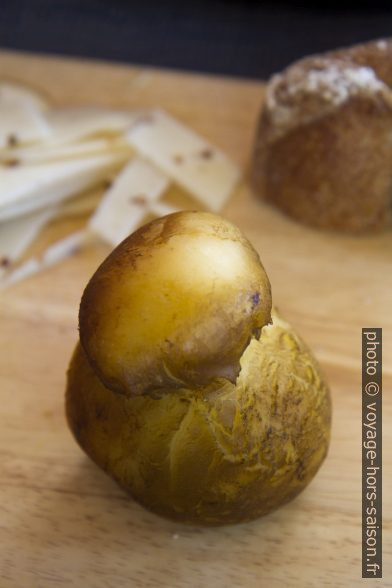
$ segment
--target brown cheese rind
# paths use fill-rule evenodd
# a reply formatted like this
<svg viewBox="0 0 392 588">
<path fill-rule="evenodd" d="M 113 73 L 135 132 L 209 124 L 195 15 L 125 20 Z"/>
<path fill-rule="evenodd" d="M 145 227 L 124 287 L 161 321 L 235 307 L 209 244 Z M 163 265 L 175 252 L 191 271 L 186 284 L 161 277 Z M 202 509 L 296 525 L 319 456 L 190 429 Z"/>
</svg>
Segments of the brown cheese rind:
<svg viewBox="0 0 392 588">
<path fill-rule="evenodd" d="M 272 307 L 270 284 L 256 251 L 236 227 L 224 219 L 210 213 L 182 211 L 147 224 L 121 243 L 97 270 L 84 291 L 80 308 L 80 341 L 69 366 L 66 396 L 66 411 L 69 425 L 77 441 L 87 454 L 145 507 L 165 517 L 190 524 L 217 525 L 244 522 L 266 514 L 292 499 L 308 485 L 328 452 L 331 422 L 331 403 L 328 387 L 310 350 Z"/>
<path fill-rule="evenodd" d="M 392 95 L 390 89 L 392 78 L 392 41 L 379 41 L 373 43 L 302 60 L 271 79 L 268 85 L 265 104 L 257 132 L 252 173 L 253 184 L 262 196 L 299 221 L 315 226 L 350 231 L 359 231 L 384 228 L 391 223 L 392 144 L 390 139 L 392 124 Z"/>
<path fill-rule="evenodd" d="M 259 339 L 253 339 L 241 358 L 241 371 L 235 385 L 221 378 L 197 389 L 167 389 L 165 393 L 155 398 L 148 395 L 129 397 L 114 392 L 105 387 L 94 372 L 81 346 L 77 346 L 69 368 L 66 398 L 66 412 L 69 425 L 78 443 L 91 458 L 108 473 L 144 507 L 162 516 L 184 523 L 202 525 L 218 525 L 244 522 L 269 513 L 297 496 L 312 480 L 326 456 L 330 440 L 331 406 L 329 390 L 311 353 L 291 328 L 274 313 L 273 324 L 264 328 Z"/>
</svg>

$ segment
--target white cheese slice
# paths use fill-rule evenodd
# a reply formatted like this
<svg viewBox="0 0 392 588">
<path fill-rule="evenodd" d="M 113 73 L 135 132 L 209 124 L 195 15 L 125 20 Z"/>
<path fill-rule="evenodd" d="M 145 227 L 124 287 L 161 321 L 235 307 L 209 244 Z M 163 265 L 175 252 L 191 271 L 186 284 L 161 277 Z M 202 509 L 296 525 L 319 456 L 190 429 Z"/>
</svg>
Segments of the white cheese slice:
<svg viewBox="0 0 392 588">
<path fill-rule="evenodd" d="M 99 207 L 89 222 L 89 228 L 108 243 L 114 246 L 118 244 L 138 227 L 143 218 L 149 210 L 149 205 L 157 201 L 164 193 L 169 185 L 169 180 L 165 174 L 144 160 L 137 158 L 124 167 L 104 196 Z"/>
<path fill-rule="evenodd" d="M 0 80 L 0 108 L 5 104 L 17 104 L 33 107 L 35 110 L 43 112 L 48 108 L 48 102 L 37 92 L 17 82 L 6 80 Z"/>
<path fill-rule="evenodd" d="M 170 177 L 187 190 L 205 206 L 210 210 L 215 212 L 220 211 L 233 191 L 240 177 L 240 172 L 238 167 L 228 159 L 226 155 L 193 131 L 164 112 L 158 110 L 152 112 L 150 116 L 139 120 L 131 129 L 127 136 L 130 143 L 139 153 L 148 159 Z"/>
<path fill-rule="evenodd" d="M 124 162 L 124 153 L 114 153 L 104 155 L 68 161 L 37 165 L 16 166 L 12 167 L 0 166 L 0 222 L 44 207 L 48 205 L 53 205 L 80 191 L 81 191 L 105 178 L 108 173 L 115 168 L 119 168 Z"/>
<path fill-rule="evenodd" d="M 46 141 L 32 146 L 19 148 L 0 150 L 0 163 L 7 165 L 45 163 L 57 160 L 75 159 L 120 151 L 126 152 L 132 154 L 133 150 L 125 142 L 118 138 L 103 139 L 87 140 L 79 143 L 63 144 L 52 144 Z"/>
<path fill-rule="evenodd" d="M 78 107 L 80 108 L 57 109 L 48 112 L 47 119 L 52 131 L 51 143 L 56 144 L 70 143 L 79 141 L 88 138 L 102 136 L 111 136 L 121 134 L 128 130 L 143 114 L 139 111 L 119 111 L 107 109 L 90 107 Z"/>
<path fill-rule="evenodd" d="M 52 217 L 56 215 L 56 208 L 51 208 L 45 210 L 36 212 L 5 223 L 0 223 L 0 268 L 5 269 L 9 268 L 26 250 L 39 233 L 44 226 Z"/>
<path fill-rule="evenodd" d="M 5 148 L 15 146 L 22 144 L 27 144 L 42 140 L 50 136 L 51 130 L 42 113 L 31 106 L 27 104 L 5 102 L 0 104 L 0 148 Z"/>
</svg>

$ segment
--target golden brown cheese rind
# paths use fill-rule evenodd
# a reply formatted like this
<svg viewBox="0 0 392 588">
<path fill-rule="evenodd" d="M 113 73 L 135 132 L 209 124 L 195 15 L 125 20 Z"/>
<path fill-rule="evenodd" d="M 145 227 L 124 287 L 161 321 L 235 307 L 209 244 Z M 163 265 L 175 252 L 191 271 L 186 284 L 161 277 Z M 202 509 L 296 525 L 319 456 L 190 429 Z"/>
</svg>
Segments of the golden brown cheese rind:
<svg viewBox="0 0 392 588">
<path fill-rule="evenodd" d="M 79 344 L 76 349 L 69 368 L 66 398 L 67 417 L 71 429 L 80 445 L 94 461 L 111 475 L 142 505 L 160 515 L 186 523 L 213 525 L 235 523 L 253 519 L 269 512 L 296 496 L 312 479 L 327 454 L 330 432 L 331 410 L 329 391 L 310 352 L 290 327 L 275 315 L 273 324 L 264 328 L 259 339 L 253 339 L 241 357 L 241 371 L 235 383 L 219 378 L 197 389 L 167 388 L 157 397 L 145 396 L 127 397 L 107 389 L 96 376 Z"/>
<path fill-rule="evenodd" d="M 164 387 L 190 387 L 203 385 L 215 378 L 222 377 L 234 382 L 240 368 L 239 359 L 252 337 L 270 321 L 271 295 L 269 280 L 254 249 L 235 226 L 216 215 L 205 213 L 181 212 L 159 219 L 143 227 L 120 244 L 98 269 L 85 289 L 80 306 L 80 335 L 82 344 L 92 366 L 102 380 L 109 388 L 128 395 L 145 394 Z"/>
</svg>

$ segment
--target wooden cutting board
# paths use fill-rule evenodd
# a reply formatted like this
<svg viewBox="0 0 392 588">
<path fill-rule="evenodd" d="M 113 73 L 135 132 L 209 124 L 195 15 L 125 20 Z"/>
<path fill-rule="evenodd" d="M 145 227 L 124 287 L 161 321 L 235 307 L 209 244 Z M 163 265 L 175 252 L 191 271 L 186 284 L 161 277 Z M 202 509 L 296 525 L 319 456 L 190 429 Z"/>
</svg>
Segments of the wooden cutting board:
<svg viewBox="0 0 392 588">
<path fill-rule="evenodd" d="M 340 236 L 300 226 L 252 196 L 245 188 L 240 188 L 223 213 L 238 224 L 258 249 L 272 283 L 274 302 L 313 348 L 330 382 L 334 407 L 333 432 L 329 456 L 313 482 L 295 501 L 263 519 L 234 527 L 206 529 L 191 528 L 165 521 L 139 507 L 82 454 L 69 433 L 64 419 L 63 396 L 67 363 L 77 336 L 78 301 L 89 277 L 107 252 L 103 246 L 86 250 L 49 271 L 0 293 L 0 474 L 0 586 L 23 588 L 70 586 L 86 588 L 157 587 L 249 588 L 256 587 L 360 586 L 361 573 L 361 326 L 384 328 L 384 580 L 365 580 L 367 586 L 392 586 L 392 462 L 390 449 L 392 438 L 392 296 L 392 233 L 362 237 Z M 244 168 L 248 162 L 256 120 L 263 98 L 263 83 L 205 76 L 4 52 L 0 54 L 0 77 L 12 77 L 45 92 L 54 105 L 100 105 L 124 108 L 161 106 L 217 144 Z M 51 236 L 63 234 L 70 227 L 59 222 L 50 228 Z"/>
</svg>

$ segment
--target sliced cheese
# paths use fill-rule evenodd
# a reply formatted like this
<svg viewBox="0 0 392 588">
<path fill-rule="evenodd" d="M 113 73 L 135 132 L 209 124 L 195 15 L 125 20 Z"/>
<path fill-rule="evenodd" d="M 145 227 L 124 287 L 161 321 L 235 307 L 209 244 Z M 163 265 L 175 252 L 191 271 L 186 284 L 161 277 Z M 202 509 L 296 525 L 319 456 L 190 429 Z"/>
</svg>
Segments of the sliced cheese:
<svg viewBox="0 0 392 588">
<path fill-rule="evenodd" d="M 153 111 L 150 117 L 146 117 L 133 126 L 127 136 L 130 143 L 136 150 L 187 190 L 205 206 L 210 210 L 215 212 L 220 211 L 234 189 L 240 177 L 239 168 L 230 161 L 227 156 L 203 138 L 167 114 L 161 111 Z"/>
<path fill-rule="evenodd" d="M 86 107 L 74 108 L 54 110 L 48 112 L 47 119 L 52 131 L 51 143 L 61 144 L 75 142 L 88 138 L 102 136 L 111 136 L 121 134 L 128 130 L 141 116 L 140 111 L 120 111 L 100 108 Z"/>
<path fill-rule="evenodd" d="M 6 102 L 0 105 L 0 148 L 9 148 L 15 146 L 37 142 L 49 137 L 51 130 L 43 114 L 28 104 L 14 103 Z"/>
<path fill-rule="evenodd" d="M 8 269 L 12 264 L 20 258 L 45 225 L 56 213 L 55 207 L 41 211 L 4 223 L 0 223 L 0 267 L 4 270 Z"/>
<path fill-rule="evenodd" d="M 0 80 L 0 108 L 5 104 L 17 104 L 28 106 L 42 112 L 48 109 L 48 102 L 44 99 L 42 95 L 28 87 L 17 82 L 6 80 Z"/>
<path fill-rule="evenodd" d="M 104 196 L 99 207 L 89 222 L 89 228 L 106 242 L 114 246 L 118 244 L 138 227 L 143 218 L 149 210 L 149 206 L 160 198 L 169 186 L 169 180 L 166 175 L 144 160 L 137 158 L 124 167 Z"/>
<path fill-rule="evenodd" d="M 74 160 L 38 165 L 30 165 L 10 167 L 0 166 L 0 221 L 7 220 L 50 205 L 52 206 L 78 192 L 100 181 L 112 170 L 121 166 L 124 162 L 124 154 L 119 152 L 110 154 Z"/>
<path fill-rule="evenodd" d="M 0 151 L 0 164 L 13 166 L 18 165 L 26 165 L 46 163 L 58 160 L 76 159 L 121 151 L 122 152 L 132 154 L 133 150 L 125 142 L 118 138 L 100 138 L 102 139 L 88 140 L 79 143 L 63 144 L 51 144 L 46 141 L 32 146 L 21 148 L 5 149 Z"/>
</svg>

